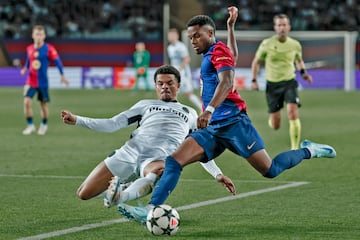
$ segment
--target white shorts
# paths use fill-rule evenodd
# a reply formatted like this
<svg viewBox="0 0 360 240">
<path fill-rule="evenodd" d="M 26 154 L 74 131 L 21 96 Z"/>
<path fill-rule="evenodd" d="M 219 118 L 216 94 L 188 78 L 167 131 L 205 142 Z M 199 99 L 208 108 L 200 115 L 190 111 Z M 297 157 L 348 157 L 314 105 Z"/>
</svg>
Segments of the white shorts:
<svg viewBox="0 0 360 240">
<path fill-rule="evenodd" d="M 153 161 L 158 160 L 165 160 L 166 157 L 171 154 L 175 151 L 177 146 L 171 145 L 167 142 L 163 144 L 154 143 L 154 141 L 147 139 L 134 139 L 134 138 L 127 141 L 121 148 L 116 150 L 111 154 L 104 160 L 106 165 L 113 175 L 119 177 L 122 183 L 127 183 L 133 181 L 138 178 L 144 176 L 144 169 L 147 164 Z"/>
</svg>

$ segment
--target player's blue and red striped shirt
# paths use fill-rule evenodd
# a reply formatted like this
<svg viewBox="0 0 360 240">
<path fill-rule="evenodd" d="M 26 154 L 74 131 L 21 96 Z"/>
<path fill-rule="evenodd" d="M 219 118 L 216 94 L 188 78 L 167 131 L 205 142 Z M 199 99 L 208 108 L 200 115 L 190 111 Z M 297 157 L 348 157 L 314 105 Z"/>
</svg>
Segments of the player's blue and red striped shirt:
<svg viewBox="0 0 360 240">
<path fill-rule="evenodd" d="M 218 74 L 219 73 L 226 70 L 230 70 L 234 71 L 235 65 L 234 61 L 234 57 L 230 50 L 223 42 L 216 40 L 216 42 L 211 46 L 207 52 L 203 54 L 203 59 L 201 65 L 201 70 L 200 70 L 202 86 L 202 98 L 205 107 L 208 105 L 214 95 L 216 87 L 219 83 Z M 234 90 L 229 92 L 226 98 L 216 109 L 212 116 L 211 121 L 216 121 L 225 119 L 229 117 L 237 115 L 241 111 L 246 111 L 246 104 L 237 91 L 238 90 Z"/>
<path fill-rule="evenodd" d="M 48 76 L 47 72 L 50 61 L 54 61 L 59 70 L 62 75 L 63 73 L 63 68 L 62 63 L 59 57 L 58 53 L 53 45 L 45 43 L 39 48 L 35 48 L 33 44 L 29 45 L 26 50 L 27 52 L 27 57 L 25 65 L 29 70 L 29 74 L 26 81 L 26 85 L 30 85 L 31 87 L 38 88 L 48 88 Z"/>
</svg>

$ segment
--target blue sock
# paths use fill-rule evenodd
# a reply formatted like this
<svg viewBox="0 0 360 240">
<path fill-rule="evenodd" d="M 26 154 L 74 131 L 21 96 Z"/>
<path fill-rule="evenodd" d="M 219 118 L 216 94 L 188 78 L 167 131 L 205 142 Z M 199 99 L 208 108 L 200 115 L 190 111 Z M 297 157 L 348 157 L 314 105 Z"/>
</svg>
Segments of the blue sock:
<svg viewBox="0 0 360 240">
<path fill-rule="evenodd" d="M 153 191 L 152 197 L 150 203 L 150 204 L 157 205 L 163 204 L 170 194 L 175 188 L 180 177 L 182 169 L 182 167 L 175 159 L 170 156 L 168 156 L 165 161 L 165 168 L 163 173 L 160 179 L 157 183 Z"/>
<path fill-rule="evenodd" d="M 42 124 L 45 125 L 47 124 L 47 118 L 43 118 L 42 120 Z"/>
<path fill-rule="evenodd" d="M 299 164 L 303 159 L 307 159 L 311 158 L 311 155 L 308 149 L 304 148 L 303 149 L 286 151 L 281 153 L 275 157 L 272 161 L 271 167 L 270 168 L 266 174 L 264 174 L 264 177 L 271 178 L 273 178 L 277 176 L 284 171 L 284 170 L 289 169 Z"/>
<path fill-rule="evenodd" d="M 33 118 L 31 117 L 27 117 L 26 120 L 28 125 L 32 125 L 33 123 Z"/>
</svg>

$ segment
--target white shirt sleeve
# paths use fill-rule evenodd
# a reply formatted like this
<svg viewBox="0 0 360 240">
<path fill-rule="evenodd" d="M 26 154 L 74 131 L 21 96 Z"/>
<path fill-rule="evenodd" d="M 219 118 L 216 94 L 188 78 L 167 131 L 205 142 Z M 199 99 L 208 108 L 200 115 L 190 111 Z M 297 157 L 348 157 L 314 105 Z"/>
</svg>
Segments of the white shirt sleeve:
<svg viewBox="0 0 360 240">
<path fill-rule="evenodd" d="M 192 132 L 196 130 L 197 128 L 197 120 L 198 116 L 197 112 L 193 109 L 189 110 L 191 111 L 191 114 L 192 118 L 190 122 L 190 132 Z"/>
<path fill-rule="evenodd" d="M 211 160 L 206 163 L 204 163 L 200 162 L 203 168 L 211 175 L 215 178 L 220 174 L 222 174 L 222 173 L 221 169 L 217 166 L 214 160 Z"/>
<path fill-rule="evenodd" d="M 114 116 L 110 118 L 92 118 L 80 116 L 76 116 L 76 125 L 81 126 L 100 132 L 114 132 L 122 128 L 124 128 L 136 122 L 141 119 L 144 110 L 143 105 L 140 101 L 129 109 Z"/>
</svg>

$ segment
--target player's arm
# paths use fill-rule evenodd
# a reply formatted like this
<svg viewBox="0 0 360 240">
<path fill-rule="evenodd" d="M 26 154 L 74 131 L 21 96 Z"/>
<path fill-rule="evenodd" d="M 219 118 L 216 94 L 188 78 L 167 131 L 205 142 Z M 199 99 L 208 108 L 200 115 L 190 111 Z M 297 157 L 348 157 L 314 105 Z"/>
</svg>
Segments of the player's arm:
<svg viewBox="0 0 360 240">
<path fill-rule="evenodd" d="M 229 14 L 229 16 L 227 20 L 227 28 L 228 32 L 227 41 L 227 45 L 230 49 L 232 53 L 234 56 L 235 62 L 235 66 L 236 66 L 238 55 L 238 49 L 236 40 L 235 36 L 235 32 L 234 28 L 236 20 L 238 16 L 238 9 L 235 7 L 233 6 L 228 8 Z"/>
<path fill-rule="evenodd" d="M 261 62 L 257 55 L 255 55 L 254 59 L 253 59 L 251 64 L 252 80 L 251 89 L 255 90 L 259 90 L 259 85 L 258 87 L 257 79 L 260 68 L 260 64 Z"/>
<path fill-rule="evenodd" d="M 303 79 L 309 82 L 310 83 L 312 83 L 313 80 L 311 75 L 307 73 L 306 69 L 305 64 L 302 58 L 299 58 L 299 59 L 295 61 L 297 68 L 301 75 Z"/>
<path fill-rule="evenodd" d="M 54 62 L 58 69 L 60 73 L 61 77 L 61 83 L 66 84 L 64 85 L 69 85 L 69 81 L 66 78 L 63 71 L 63 65 L 60 58 L 59 57 L 55 59 Z"/>
<path fill-rule="evenodd" d="M 211 160 L 205 163 L 201 163 L 202 167 L 211 175 L 220 183 L 222 183 L 228 191 L 234 195 L 236 194 L 236 191 L 235 186 L 230 178 L 224 175 L 221 170 L 217 165 L 214 160 Z"/>
<path fill-rule="evenodd" d="M 30 61 L 28 57 L 27 56 L 26 61 L 24 67 L 22 68 L 20 73 L 23 75 L 24 75 L 29 68 L 30 64 Z"/>
<path fill-rule="evenodd" d="M 182 60 L 178 69 L 180 71 L 182 71 L 186 66 L 190 64 L 191 60 L 189 52 L 185 44 L 178 44 L 179 48 L 178 50 Z"/>
<path fill-rule="evenodd" d="M 61 112 L 61 116 L 62 120 L 65 124 L 74 125 L 76 124 L 76 119 L 77 121 L 76 115 L 72 114 L 71 112 L 66 110 L 62 110 Z"/>
<path fill-rule="evenodd" d="M 218 84 L 214 94 L 211 101 L 210 102 L 198 119 L 197 123 L 197 127 L 200 128 L 206 128 L 211 118 L 212 114 L 215 110 L 226 98 L 229 93 L 233 88 L 234 76 L 234 71 L 229 69 L 230 70 L 224 70 L 219 72 L 218 74 L 219 84 Z"/>
<path fill-rule="evenodd" d="M 111 118 L 92 118 L 83 116 L 75 115 L 71 113 L 66 111 L 62 111 L 62 116 L 63 122 L 67 124 L 80 126 L 84 127 L 100 132 L 114 132 L 129 125 L 128 119 L 124 113 L 121 113 Z"/>
<path fill-rule="evenodd" d="M 65 124 L 82 126 L 99 132 L 114 132 L 121 129 L 133 124 L 139 121 L 142 117 L 142 113 L 141 102 L 139 102 L 133 106 L 133 107 L 110 118 L 93 118 L 75 115 L 68 111 L 64 110 L 61 113 L 62 120 Z"/>
<path fill-rule="evenodd" d="M 232 88 L 234 79 L 234 71 L 232 70 L 225 70 L 218 73 L 219 83 L 216 89 L 213 97 L 209 104 L 215 108 L 216 108 L 224 101 Z"/>
<path fill-rule="evenodd" d="M 146 51 L 146 53 L 144 57 L 144 65 L 142 66 L 147 67 L 150 65 L 151 56 L 150 52 Z"/>
<path fill-rule="evenodd" d="M 48 44 L 49 49 L 48 56 L 50 60 L 53 60 L 58 69 L 61 76 L 61 83 L 66 84 L 64 85 L 69 85 L 69 81 L 66 78 L 63 71 L 63 65 L 61 60 L 59 56 L 57 51 L 53 45 Z"/>
<path fill-rule="evenodd" d="M 180 71 L 184 69 L 188 64 L 190 64 L 191 59 L 189 55 L 186 55 L 182 57 L 182 61 L 180 65 L 178 70 Z"/>
</svg>

